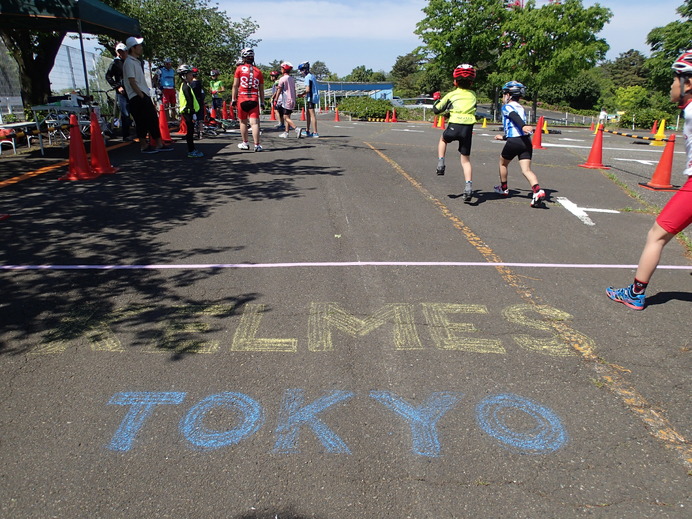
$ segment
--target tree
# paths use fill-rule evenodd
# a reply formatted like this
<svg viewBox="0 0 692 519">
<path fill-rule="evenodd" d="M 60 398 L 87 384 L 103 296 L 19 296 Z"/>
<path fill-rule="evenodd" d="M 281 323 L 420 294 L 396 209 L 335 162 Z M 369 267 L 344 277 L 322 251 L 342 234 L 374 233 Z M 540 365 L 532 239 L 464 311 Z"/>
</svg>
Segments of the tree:
<svg viewBox="0 0 692 519">
<path fill-rule="evenodd" d="M 177 61 L 193 64 L 202 70 L 229 67 L 243 47 L 256 45 L 257 41 L 249 38 L 258 28 L 252 20 L 245 19 L 240 22 L 232 22 L 225 13 L 210 5 L 207 0 L 102 0 L 121 12 L 139 20 L 145 42 L 145 57 L 149 59 L 168 56 Z M 19 68 L 22 97 L 25 106 L 45 104 L 51 92 L 49 76 L 66 32 L 43 32 L 15 29 L 1 29 L 0 35 Z M 99 36 L 98 41 L 113 54 L 117 41 L 106 36 Z"/>
<path fill-rule="evenodd" d="M 477 68 L 480 81 L 495 70 L 503 24 L 509 13 L 502 3 L 495 0 L 472 0 L 460 1 L 430 0 L 423 10 L 426 16 L 417 24 L 415 32 L 425 44 L 417 50 L 426 62 L 425 68 L 431 78 L 450 78 L 452 69 L 461 63 L 471 63 Z M 434 90 L 440 90 L 444 84 L 430 85 Z"/>
<path fill-rule="evenodd" d="M 324 62 L 320 61 L 316 61 L 311 64 L 311 71 L 315 76 L 319 80 L 325 79 L 331 76 L 331 72 Z"/>
<path fill-rule="evenodd" d="M 351 73 L 344 78 L 346 81 L 355 82 L 369 82 L 373 73 L 372 69 L 367 69 L 363 64 L 353 69 Z"/>
<path fill-rule="evenodd" d="M 612 62 L 607 62 L 602 65 L 603 70 L 608 77 L 619 87 L 638 86 L 644 86 L 647 82 L 647 72 L 645 68 L 646 61 L 646 57 L 638 51 L 634 50 L 630 50 L 621 54 Z"/>
<path fill-rule="evenodd" d="M 56 57 L 66 33 L 62 32 L 36 32 L 20 29 L 0 29 L 0 34 L 10 54 L 17 64 L 19 72 L 22 98 L 25 108 L 35 105 L 46 104 L 51 91 L 49 75 L 54 65 Z"/>
<path fill-rule="evenodd" d="M 582 71 L 593 67 L 597 61 L 602 60 L 609 47 L 605 40 L 596 37 L 595 34 L 601 31 L 612 15 L 611 11 L 597 4 L 585 9 L 581 0 L 565 0 L 560 3 L 551 3 L 536 9 L 535 0 L 529 0 L 524 8 L 513 8 L 502 27 L 504 32 L 501 40 L 503 48 L 498 61 L 500 69 L 511 74 L 513 78 L 524 83 L 531 92 L 535 110 L 540 91 L 550 85 L 574 78 Z"/>
<path fill-rule="evenodd" d="M 645 65 L 649 75 L 649 88 L 661 92 L 668 92 L 670 85 L 670 67 L 675 58 L 692 46 L 692 0 L 686 0 L 677 10 L 682 19 L 670 23 L 662 27 L 654 28 L 647 36 L 647 42 L 650 46 L 652 51 L 650 58 Z"/>
</svg>

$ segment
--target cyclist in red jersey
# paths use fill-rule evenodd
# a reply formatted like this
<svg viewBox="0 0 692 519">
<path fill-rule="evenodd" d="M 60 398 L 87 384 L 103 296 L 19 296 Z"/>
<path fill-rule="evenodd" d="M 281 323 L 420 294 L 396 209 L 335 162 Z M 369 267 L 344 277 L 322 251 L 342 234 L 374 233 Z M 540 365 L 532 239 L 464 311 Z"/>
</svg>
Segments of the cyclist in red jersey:
<svg viewBox="0 0 692 519">
<path fill-rule="evenodd" d="M 264 103 L 264 82 L 262 72 L 254 64 L 254 49 L 242 49 L 241 55 L 242 63 L 236 68 L 232 90 L 232 106 L 236 107 L 240 126 L 242 141 L 238 146 L 241 150 L 249 150 L 248 135 L 248 119 L 252 128 L 254 151 L 263 151 L 260 142 L 260 131 L 259 120 L 261 108 Z"/>
</svg>

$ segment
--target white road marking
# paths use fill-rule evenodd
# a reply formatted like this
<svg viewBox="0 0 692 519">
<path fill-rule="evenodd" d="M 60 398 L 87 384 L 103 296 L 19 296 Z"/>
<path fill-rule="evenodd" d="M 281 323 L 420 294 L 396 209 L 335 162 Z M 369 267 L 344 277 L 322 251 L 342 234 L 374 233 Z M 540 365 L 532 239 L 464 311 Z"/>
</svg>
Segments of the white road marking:
<svg viewBox="0 0 692 519">
<path fill-rule="evenodd" d="M 576 216 L 585 224 L 591 226 L 595 226 L 595 223 L 588 217 L 587 211 L 605 213 L 618 214 L 620 211 L 606 209 L 584 208 L 579 207 L 568 199 L 563 197 L 558 197 L 557 201 L 570 212 Z"/>
</svg>

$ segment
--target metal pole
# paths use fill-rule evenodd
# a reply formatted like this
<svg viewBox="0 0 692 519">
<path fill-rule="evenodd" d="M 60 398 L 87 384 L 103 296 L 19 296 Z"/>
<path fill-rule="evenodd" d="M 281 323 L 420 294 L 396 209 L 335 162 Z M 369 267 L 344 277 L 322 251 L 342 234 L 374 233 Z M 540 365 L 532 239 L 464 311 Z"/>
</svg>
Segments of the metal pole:
<svg viewBox="0 0 692 519">
<path fill-rule="evenodd" d="M 86 87 L 86 95 L 87 105 L 91 108 L 90 90 L 89 89 L 88 76 L 86 64 L 85 50 L 84 49 L 83 38 L 81 21 L 79 18 L 77 21 L 81 53 L 82 55 L 82 60 L 83 70 Z"/>
</svg>

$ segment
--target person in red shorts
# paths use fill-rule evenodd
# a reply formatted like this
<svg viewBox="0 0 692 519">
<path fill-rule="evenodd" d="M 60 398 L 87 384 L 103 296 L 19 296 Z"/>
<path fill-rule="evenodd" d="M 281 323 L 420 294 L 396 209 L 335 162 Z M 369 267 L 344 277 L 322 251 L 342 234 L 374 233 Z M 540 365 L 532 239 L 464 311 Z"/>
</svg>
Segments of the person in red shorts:
<svg viewBox="0 0 692 519">
<path fill-rule="evenodd" d="M 646 243 L 640 258 L 634 281 L 630 286 L 618 289 L 609 286 L 606 290 L 608 297 L 635 310 L 642 310 L 645 306 L 645 292 L 649 282 L 659 263 L 665 245 L 677 234 L 681 232 L 692 223 L 692 48 L 677 58 L 672 66 L 674 77 L 670 92 L 671 100 L 683 110 L 685 121 L 683 130 L 687 157 L 686 168 L 683 174 L 687 176 L 686 182 L 666 204 L 648 233 Z"/>
<path fill-rule="evenodd" d="M 239 122 L 242 141 L 238 146 L 241 150 L 249 150 L 248 133 L 248 120 L 251 125 L 255 152 L 263 151 L 260 142 L 260 129 L 259 120 L 261 109 L 264 103 L 264 85 L 263 74 L 254 64 L 254 49 L 242 49 L 241 55 L 242 63 L 236 67 L 232 91 L 232 106 L 236 108 Z"/>
</svg>

